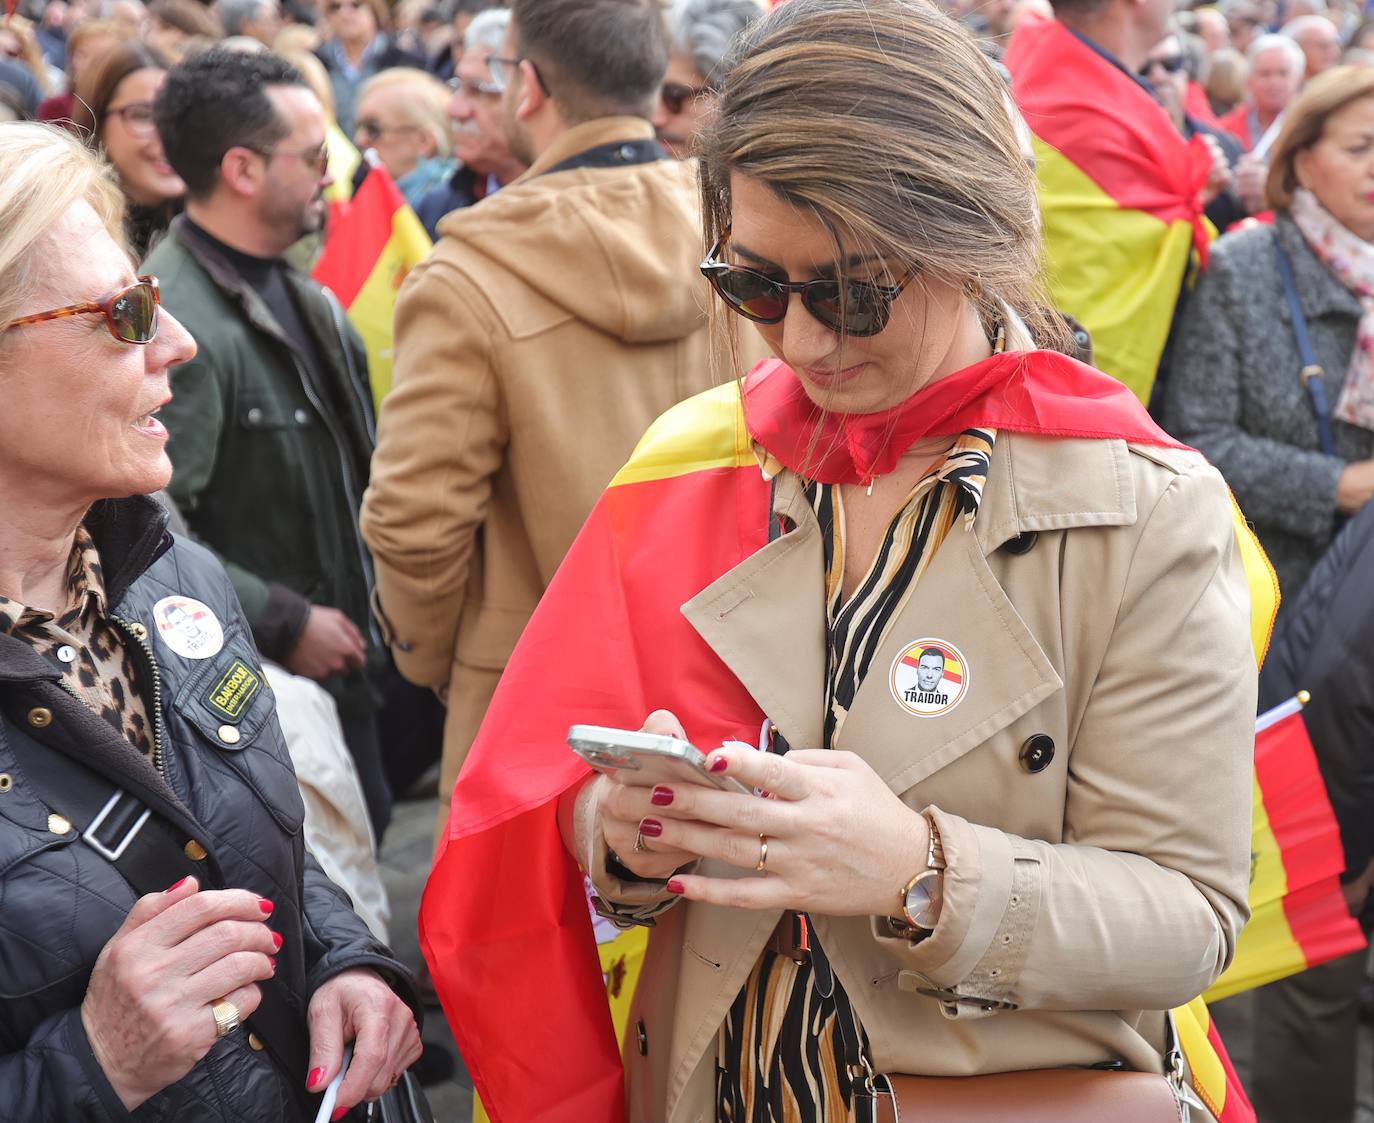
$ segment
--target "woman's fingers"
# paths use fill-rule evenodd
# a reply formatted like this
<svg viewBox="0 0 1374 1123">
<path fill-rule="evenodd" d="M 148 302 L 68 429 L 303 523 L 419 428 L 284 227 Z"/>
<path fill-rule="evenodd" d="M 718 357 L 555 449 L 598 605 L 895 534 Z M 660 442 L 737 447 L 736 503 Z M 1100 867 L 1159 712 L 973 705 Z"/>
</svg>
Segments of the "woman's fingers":
<svg viewBox="0 0 1374 1123">
<path fill-rule="evenodd" d="M 272 977 L 276 971 L 270 956 L 257 952 L 238 952 L 226 956 L 200 971 L 189 976 L 185 983 L 185 994 L 194 1000 L 212 1001 L 220 996 Z"/>
<path fill-rule="evenodd" d="M 726 747 L 712 752 L 707 759 L 707 767 L 713 774 L 735 779 L 746 787 L 766 791 L 781 800 L 796 801 L 803 799 L 811 792 L 814 783 L 807 776 L 809 765 L 823 762 L 810 760 L 794 753 L 785 756 L 742 748 Z M 818 757 L 831 754 L 809 753 L 805 757 Z"/>
<path fill-rule="evenodd" d="M 358 1031 L 353 1043 L 354 1049 L 353 1056 L 338 1095 L 337 1104 L 342 1108 L 351 1107 L 365 1099 L 376 1098 L 390 1083 L 391 1073 L 385 1070 L 387 1059 L 387 1027 L 385 1018 L 374 1013 L 364 1016 L 361 1011 L 354 1011 L 359 1020 Z M 380 1090 L 374 1094 L 371 1089 L 380 1083 Z"/>
<path fill-rule="evenodd" d="M 663 846 L 688 851 L 706 858 L 713 858 L 744 870 L 755 870 L 764 855 L 763 845 L 766 839 L 768 846 L 765 868 L 776 870 L 787 852 L 786 841 L 770 836 L 765 832 L 741 833 L 699 823 L 664 819 L 656 822 L 663 828 L 659 840 Z"/>
<path fill-rule="evenodd" d="M 220 920 L 194 933 L 178 945 L 172 953 L 178 969 L 187 975 L 192 975 L 235 953 L 254 952 L 264 956 L 274 956 L 280 947 L 280 937 L 261 921 Z"/>
<path fill-rule="evenodd" d="M 754 909 L 797 908 L 797 892 L 779 878 L 719 878 L 682 874 L 669 881 L 669 889 L 687 899 L 731 908 Z"/>
<path fill-rule="evenodd" d="M 234 889 L 195 892 L 179 900 L 141 926 L 140 935 L 160 946 L 170 948 L 182 943 L 197 932 L 221 921 L 231 920 L 264 922 L 274 909 L 273 903 L 247 891 Z"/>
</svg>

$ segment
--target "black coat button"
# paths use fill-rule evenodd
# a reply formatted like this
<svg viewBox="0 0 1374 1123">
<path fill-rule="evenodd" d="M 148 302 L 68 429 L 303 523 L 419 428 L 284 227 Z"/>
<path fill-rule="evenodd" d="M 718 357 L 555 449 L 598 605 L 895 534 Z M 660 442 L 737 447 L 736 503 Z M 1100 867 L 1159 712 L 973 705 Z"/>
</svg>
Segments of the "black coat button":
<svg viewBox="0 0 1374 1123">
<path fill-rule="evenodd" d="M 1038 733 L 1027 739 L 1021 749 L 1020 760 L 1024 768 L 1032 774 L 1040 772 L 1049 765 L 1053 758 L 1055 750 L 1054 740 L 1046 734 Z"/>
<path fill-rule="evenodd" d="M 1020 556 L 1029 552 L 1035 544 L 1038 538 L 1038 532 L 1031 531 L 1021 534 L 1007 541 L 1002 547 L 1005 552 L 1014 556 Z"/>
<path fill-rule="evenodd" d="M 647 1056 L 648 1052 L 647 1032 L 643 1019 L 639 1019 L 636 1028 L 638 1048 L 641 1056 Z"/>
</svg>

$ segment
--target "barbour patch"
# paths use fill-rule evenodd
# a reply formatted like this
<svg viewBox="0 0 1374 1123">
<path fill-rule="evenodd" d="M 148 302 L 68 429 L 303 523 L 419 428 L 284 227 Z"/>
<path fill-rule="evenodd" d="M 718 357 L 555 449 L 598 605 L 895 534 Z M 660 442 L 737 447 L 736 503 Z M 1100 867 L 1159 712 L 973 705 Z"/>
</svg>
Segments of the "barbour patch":
<svg viewBox="0 0 1374 1123">
<path fill-rule="evenodd" d="M 205 695 L 204 700 L 208 707 L 217 714 L 233 722 L 238 722 L 244 714 L 248 704 L 260 688 L 261 680 L 260 674 L 242 660 L 235 658 L 225 673 Z"/>
</svg>

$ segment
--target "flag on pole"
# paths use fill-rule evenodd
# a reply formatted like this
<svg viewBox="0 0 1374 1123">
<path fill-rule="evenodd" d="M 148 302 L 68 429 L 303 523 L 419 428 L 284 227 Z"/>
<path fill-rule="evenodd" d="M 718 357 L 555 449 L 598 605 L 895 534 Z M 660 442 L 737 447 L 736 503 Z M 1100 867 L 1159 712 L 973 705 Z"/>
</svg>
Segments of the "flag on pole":
<svg viewBox="0 0 1374 1123">
<path fill-rule="evenodd" d="M 1364 947 L 1366 942 L 1358 922 L 1348 914 L 1338 878 L 1346 866 L 1339 831 L 1300 710 L 1307 699 L 1303 694 L 1259 717 L 1257 726 L 1252 837 L 1251 920 L 1242 933 L 1232 965 L 1205 995 L 1212 1002 L 1302 971 Z"/>
<path fill-rule="evenodd" d="M 454 791 L 451 813 L 420 907 L 420 940 L 438 992 L 486 1114 L 496 1123 L 623 1123 L 625 1108 L 617 1003 L 628 1003 L 636 966 L 628 935 L 601 944 L 588 914 L 584 877 L 563 846 L 557 820 L 558 799 L 586 776 L 586 765 L 564 747 L 565 731 L 576 722 L 635 728 L 654 707 L 693 714 L 693 735 L 702 746 L 755 738 L 763 716 L 748 692 L 687 622 L 678 607 L 766 544 L 769 490 L 754 455 L 744 403 L 764 363 L 744 384 L 724 386 L 678 405 L 655 424 L 601 497 L 518 643 Z M 1062 356 L 1032 352 L 987 361 L 1022 365 L 977 400 L 950 414 L 942 431 L 956 432 L 994 414 L 1010 428 L 1080 437 L 1083 393 L 1095 398 L 1092 433 L 1108 431 L 1154 445 L 1172 444 L 1124 387 Z M 1254 1118 L 1200 1001 L 1176 1014 L 1193 1085 L 1223 1123 L 1253 1123 Z M 1252 627 L 1258 662 L 1277 606 L 1272 572 L 1237 509 L 1232 516 L 1242 559 L 1264 571 L 1252 577 Z M 683 533 L 707 519 L 710 533 Z M 501 899 L 518 885 L 517 907 Z"/>
<path fill-rule="evenodd" d="M 378 408 L 391 386 L 393 317 L 398 291 L 407 273 L 426 256 L 433 246 L 421 223 L 383 166 L 375 162 L 358 190 L 328 232 L 322 254 L 312 276 L 335 293 L 367 348 L 372 395 Z"/>
<path fill-rule="evenodd" d="M 1004 60 L 1012 76 L 1012 92 L 1032 134 L 1050 284 L 1056 307 L 1078 319 L 1091 332 L 1096 365 L 1131 388 L 1144 403 L 1148 400 L 1193 253 L 1205 264 L 1208 243 L 1216 233 L 1202 214 L 1201 193 L 1211 166 L 1211 156 L 1201 136 L 1183 141 L 1165 112 L 1133 78 L 1057 21 L 1028 17 L 1014 31 Z"/>
</svg>

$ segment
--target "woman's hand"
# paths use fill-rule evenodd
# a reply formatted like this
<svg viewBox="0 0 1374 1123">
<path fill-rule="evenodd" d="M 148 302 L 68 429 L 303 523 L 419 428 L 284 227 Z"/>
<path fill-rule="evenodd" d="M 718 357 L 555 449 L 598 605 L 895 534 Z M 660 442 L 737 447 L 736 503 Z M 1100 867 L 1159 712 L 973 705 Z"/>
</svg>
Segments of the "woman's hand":
<svg viewBox="0 0 1374 1123">
<path fill-rule="evenodd" d="M 589 781 L 579 797 L 579 822 L 588 823 L 588 829 L 601 831 L 608 847 L 625 867 L 641 878 L 666 879 L 679 869 L 699 859 L 701 855 L 667 845 L 647 831 L 641 831 L 641 825 L 646 818 L 651 819 L 659 809 L 653 801 L 653 790 L 624 784 L 619 774 L 599 774 Z M 676 717 L 667 711 L 659 710 L 649 715 L 640 731 L 687 740 L 686 735 Z M 642 849 L 636 850 L 636 839 L 641 839 Z M 697 785 L 685 784 L 680 788 L 693 788 Z"/>
<path fill-rule="evenodd" d="M 922 867 L 929 845 L 929 828 L 924 817 L 901 802 L 863 759 L 845 751 L 795 750 L 784 756 L 724 747 L 707 758 L 712 770 L 770 794 L 764 798 L 691 785 L 672 787 L 670 803 L 653 809 L 652 822 L 663 827 L 654 844 L 718 859 L 745 870 L 756 870 L 767 841 L 766 867 L 758 876 L 732 879 L 676 875 L 668 887 L 690 899 L 739 908 L 786 908 L 832 915 L 900 915 L 902 888 Z"/>
<path fill-rule="evenodd" d="M 1348 464 L 1341 470 L 1337 484 L 1336 505 L 1339 511 L 1348 514 L 1352 514 L 1360 510 L 1374 495 L 1374 460 L 1363 460 Z"/>
<path fill-rule="evenodd" d="M 1210 171 L 1202 192 L 1203 205 L 1209 204 L 1232 184 L 1232 172 L 1227 157 L 1219 142 L 1212 135 L 1202 134 L 1212 160 Z"/>
<path fill-rule="evenodd" d="M 343 971 L 316 990 L 310 1000 L 307 1017 L 310 1037 L 311 1068 L 306 1085 L 311 1092 L 323 1090 L 338 1072 L 346 1042 L 354 1043 L 353 1057 L 339 1092 L 333 1119 L 339 1119 L 358 1102 L 375 1100 L 400 1080 L 402 1074 L 420 1057 L 423 1048 L 412 1011 L 375 972 L 367 968 L 356 968 Z"/>
<path fill-rule="evenodd" d="M 261 1002 L 256 982 L 273 976 L 280 939 L 265 923 L 272 910 L 271 903 L 243 890 L 200 891 L 192 877 L 166 891 L 141 897 L 97 958 L 80 1012 L 94 1054 L 119 1098 L 130 1111 L 189 1072 L 216 1044 L 217 1030 L 211 1004 L 224 997 L 247 1019 Z"/>
</svg>

